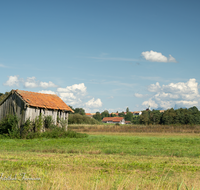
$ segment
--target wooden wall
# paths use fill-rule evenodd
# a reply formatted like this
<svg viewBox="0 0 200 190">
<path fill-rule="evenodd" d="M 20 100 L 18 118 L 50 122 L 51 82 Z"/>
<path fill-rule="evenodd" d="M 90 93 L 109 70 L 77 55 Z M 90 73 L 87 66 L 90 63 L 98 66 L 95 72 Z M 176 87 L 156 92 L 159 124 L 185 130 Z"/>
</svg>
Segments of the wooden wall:
<svg viewBox="0 0 200 190">
<path fill-rule="evenodd" d="M 6 115 L 11 114 L 17 114 L 15 115 L 19 118 L 21 118 L 18 124 L 20 126 L 25 120 L 25 114 L 24 110 L 25 104 L 15 93 L 13 94 L 11 93 L 9 97 L 1 104 L 3 105 L 0 105 L 0 120 L 3 119 Z"/>
</svg>

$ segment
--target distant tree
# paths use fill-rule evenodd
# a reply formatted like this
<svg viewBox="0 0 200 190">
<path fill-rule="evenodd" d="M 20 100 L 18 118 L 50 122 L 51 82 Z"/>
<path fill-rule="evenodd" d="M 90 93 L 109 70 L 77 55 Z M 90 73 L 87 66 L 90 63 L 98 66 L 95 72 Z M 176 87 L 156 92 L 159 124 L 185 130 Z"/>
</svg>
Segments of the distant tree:
<svg viewBox="0 0 200 190">
<path fill-rule="evenodd" d="M 127 106 L 126 111 L 127 114 L 129 112 L 129 108 Z"/>
<path fill-rule="evenodd" d="M 74 113 L 79 113 L 81 115 L 85 115 L 85 110 L 82 108 L 75 108 L 74 111 Z"/>
<path fill-rule="evenodd" d="M 189 111 L 193 114 L 198 114 L 199 112 L 198 108 L 195 106 L 192 107 L 187 110 Z"/>
<path fill-rule="evenodd" d="M 117 115 L 113 113 L 112 112 L 110 116 L 112 117 L 116 117 Z"/>
<path fill-rule="evenodd" d="M 161 121 L 161 123 L 166 125 L 173 124 L 174 124 L 174 121 L 176 114 L 175 110 L 172 108 L 167 110 L 163 113 Z"/>
<path fill-rule="evenodd" d="M 161 119 L 162 115 L 159 110 L 152 110 L 154 111 L 150 111 L 149 114 L 149 123 L 151 124 L 155 124 L 153 125 L 158 124 L 159 124 Z"/>
<path fill-rule="evenodd" d="M 125 119 L 125 113 L 123 112 L 119 113 L 118 114 L 119 117 L 124 117 Z"/>
<path fill-rule="evenodd" d="M 135 124 L 140 124 L 140 116 L 133 116 L 132 123 Z"/>
<path fill-rule="evenodd" d="M 0 103 L 5 97 L 6 99 L 6 96 L 10 93 L 8 92 L 3 93 L 5 94 L 1 93 L 0 94 Z"/>
<path fill-rule="evenodd" d="M 141 124 L 145 124 L 145 125 L 149 124 L 149 113 L 151 112 L 147 111 L 143 111 L 142 114 L 141 116 L 140 114 L 139 120 Z"/>
<path fill-rule="evenodd" d="M 101 113 L 102 120 L 104 117 L 110 117 L 110 115 L 108 111 L 106 109 L 105 111 Z"/>
<path fill-rule="evenodd" d="M 129 112 L 127 112 L 127 114 L 125 116 L 125 120 L 128 121 L 132 121 L 133 119 L 133 113 Z"/>
<path fill-rule="evenodd" d="M 96 112 L 96 114 L 92 117 L 95 119 L 99 121 L 101 121 L 102 120 L 100 112 Z"/>
</svg>

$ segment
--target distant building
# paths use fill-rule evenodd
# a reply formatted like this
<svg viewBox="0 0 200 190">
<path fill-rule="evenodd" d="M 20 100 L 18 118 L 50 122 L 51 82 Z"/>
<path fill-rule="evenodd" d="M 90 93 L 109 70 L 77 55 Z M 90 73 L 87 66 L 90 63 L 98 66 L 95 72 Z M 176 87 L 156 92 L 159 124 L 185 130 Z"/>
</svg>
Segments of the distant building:
<svg viewBox="0 0 200 190">
<path fill-rule="evenodd" d="M 145 110 L 147 111 L 151 111 L 150 104 L 149 107 Z"/>
<path fill-rule="evenodd" d="M 142 111 L 135 111 L 134 110 L 133 115 L 141 115 L 142 113 Z"/>
<path fill-rule="evenodd" d="M 94 116 L 90 113 L 85 113 L 85 115 L 92 118 Z"/>
<path fill-rule="evenodd" d="M 113 123 L 118 124 L 116 123 L 121 124 L 125 124 L 125 119 L 122 117 L 104 117 L 102 121 L 104 123 Z"/>
</svg>

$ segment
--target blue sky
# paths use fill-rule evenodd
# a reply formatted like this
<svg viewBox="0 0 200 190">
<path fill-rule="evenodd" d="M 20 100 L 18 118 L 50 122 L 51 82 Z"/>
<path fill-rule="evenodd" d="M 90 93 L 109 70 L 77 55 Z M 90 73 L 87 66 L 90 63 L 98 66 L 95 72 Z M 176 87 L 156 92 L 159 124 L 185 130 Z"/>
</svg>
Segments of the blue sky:
<svg viewBox="0 0 200 190">
<path fill-rule="evenodd" d="M 92 112 L 108 110 L 111 112 L 116 111 L 125 111 L 127 106 L 132 111 L 141 111 L 150 105 L 154 109 L 160 108 L 164 109 L 197 106 L 200 110 L 200 96 L 199 91 L 200 77 L 199 73 L 200 33 L 199 21 L 200 17 L 200 2 L 195 0 L 187 1 L 174 0 L 162 1 L 149 0 L 133 1 L 92 1 L 82 0 L 66 1 L 62 0 L 56 1 L 50 0 L 20 1 L 0 1 L 0 88 L 2 93 L 14 89 L 18 89 L 37 92 L 54 93 L 61 97 L 69 106 L 85 108 L 86 112 Z"/>
</svg>

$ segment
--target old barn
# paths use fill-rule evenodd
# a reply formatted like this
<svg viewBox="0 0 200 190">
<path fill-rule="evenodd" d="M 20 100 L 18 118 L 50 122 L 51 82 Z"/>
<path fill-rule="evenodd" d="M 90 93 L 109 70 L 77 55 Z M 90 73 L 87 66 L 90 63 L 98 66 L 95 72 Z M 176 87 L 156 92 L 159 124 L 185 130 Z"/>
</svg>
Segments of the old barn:
<svg viewBox="0 0 200 190">
<path fill-rule="evenodd" d="M 44 116 L 52 116 L 53 119 L 56 125 L 57 121 L 57 117 L 65 119 L 69 120 L 68 119 L 68 113 L 73 111 L 70 107 L 63 102 L 63 100 L 56 95 L 52 94 L 48 94 L 32 92 L 28 91 L 18 90 L 12 90 L 4 100 L 0 102 L 0 120 L 4 118 L 7 114 L 16 114 L 18 118 L 20 118 L 18 125 L 20 126 L 24 124 L 26 120 L 30 118 L 31 121 L 34 121 L 35 118 L 41 114 Z"/>
</svg>

